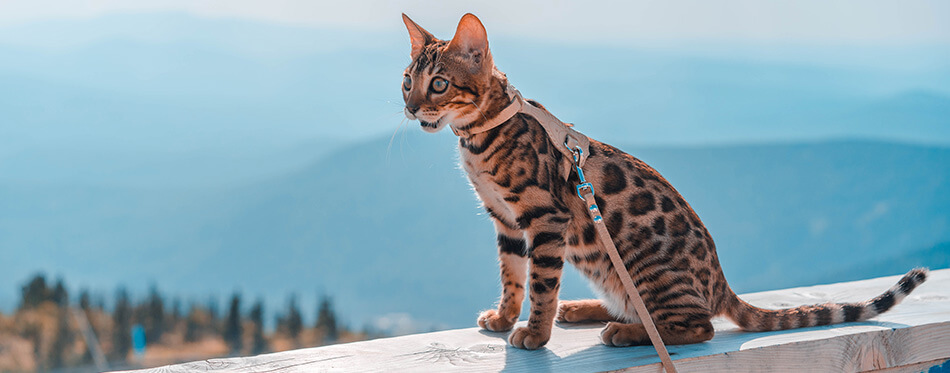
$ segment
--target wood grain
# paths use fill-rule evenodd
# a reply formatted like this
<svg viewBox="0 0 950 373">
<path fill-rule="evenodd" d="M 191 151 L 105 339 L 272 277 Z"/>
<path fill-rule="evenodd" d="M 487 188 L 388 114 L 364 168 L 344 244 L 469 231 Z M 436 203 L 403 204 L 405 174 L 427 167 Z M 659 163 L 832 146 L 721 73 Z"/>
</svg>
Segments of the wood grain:
<svg viewBox="0 0 950 373">
<path fill-rule="evenodd" d="M 892 310 L 869 321 L 775 332 L 753 333 L 738 331 L 735 325 L 724 319 L 714 320 L 717 336 L 709 342 L 683 346 L 668 346 L 679 372 L 829 371 L 848 372 L 883 370 L 899 372 L 925 371 L 950 359 L 950 270 L 931 271 L 930 279 Z M 408 371 L 417 372 L 456 370 L 473 371 L 510 371 L 514 372 L 577 371 L 661 372 L 659 360 L 651 346 L 614 348 L 601 345 L 598 337 L 603 324 L 557 325 L 546 348 L 535 351 L 518 350 L 505 345 L 506 333 L 492 333 L 473 328 L 422 334 L 298 350 L 248 357 L 207 360 L 138 371 L 144 373 L 213 371 L 258 372 Z M 742 298 L 760 307 L 779 308 L 833 301 L 861 301 L 877 295 L 896 283 L 898 276 L 854 282 L 780 290 L 743 295 Z"/>
</svg>

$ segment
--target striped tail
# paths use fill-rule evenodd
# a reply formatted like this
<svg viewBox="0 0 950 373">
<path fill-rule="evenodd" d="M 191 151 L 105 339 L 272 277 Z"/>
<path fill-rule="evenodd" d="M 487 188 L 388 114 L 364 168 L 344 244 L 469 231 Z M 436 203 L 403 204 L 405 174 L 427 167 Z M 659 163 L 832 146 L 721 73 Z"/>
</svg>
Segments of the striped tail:
<svg viewBox="0 0 950 373">
<path fill-rule="evenodd" d="M 770 310 L 755 307 L 743 301 L 734 295 L 724 314 L 731 319 L 744 330 L 751 331 L 771 331 L 867 320 L 887 311 L 902 300 L 918 286 L 926 280 L 928 270 L 924 268 L 915 268 L 903 276 L 897 284 L 882 294 L 868 301 L 856 303 L 832 303 L 803 306 L 788 309 Z"/>
</svg>

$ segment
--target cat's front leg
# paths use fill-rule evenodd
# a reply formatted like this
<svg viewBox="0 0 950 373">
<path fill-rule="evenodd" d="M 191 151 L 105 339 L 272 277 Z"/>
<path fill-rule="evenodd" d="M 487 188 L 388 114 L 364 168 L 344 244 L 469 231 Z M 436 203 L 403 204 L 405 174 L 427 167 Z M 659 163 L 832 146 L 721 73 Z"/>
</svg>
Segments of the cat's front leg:
<svg viewBox="0 0 950 373">
<path fill-rule="evenodd" d="M 529 224 L 523 224 L 523 220 L 519 219 L 523 225 L 528 225 L 525 230 L 529 242 L 528 256 L 530 260 L 530 278 L 529 282 L 531 309 L 528 326 L 515 329 L 509 336 L 509 343 L 516 348 L 537 349 L 545 345 L 549 340 L 557 310 L 565 244 L 563 233 L 568 228 L 566 223 L 570 217 L 566 212 L 562 213 L 554 209 L 545 209 L 543 215 L 531 220 Z M 536 214 L 537 209 L 525 211 L 525 214 Z"/>
<path fill-rule="evenodd" d="M 492 331 L 510 331 L 519 318 L 524 297 L 528 258 L 526 245 L 523 231 L 510 228 L 496 220 L 495 225 L 497 234 L 498 250 L 502 288 L 502 295 L 497 309 L 483 311 L 479 316 L 477 322 L 480 327 Z"/>
</svg>

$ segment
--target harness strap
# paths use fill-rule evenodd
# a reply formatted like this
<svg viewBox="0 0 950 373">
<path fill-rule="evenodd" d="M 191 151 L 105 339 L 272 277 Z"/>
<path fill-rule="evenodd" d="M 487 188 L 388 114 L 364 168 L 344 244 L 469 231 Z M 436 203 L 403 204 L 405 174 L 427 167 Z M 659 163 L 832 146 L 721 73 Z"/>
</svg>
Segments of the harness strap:
<svg viewBox="0 0 950 373">
<path fill-rule="evenodd" d="M 573 129 L 571 125 L 563 122 L 547 111 L 537 107 L 524 100 L 519 91 L 509 84 L 506 90 L 512 102 L 495 117 L 487 121 L 474 130 L 462 130 L 452 126 L 453 132 L 458 136 L 469 136 L 487 131 L 500 125 L 520 112 L 534 117 L 544 129 L 554 145 L 565 157 L 563 176 L 566 180 L 570 175 L 571 167 L 575 168 L 581 183 L 576 187 L 578 196 L 586 202 L 588 211 L 594 224 L 596 234 L 608 255 L 614 268 L 634 306 L 636 312 L 646 330 L 653 345 L 656 350 L 667 373 L 676 373 L 675 367 L 652 319 L 646 307 L 611 238 L 595 200 L 593 186 L 585 180 L 582 168 L 589 154 L 590 141 L 588 137 Z"/>
<path fill-rule="evenodd" d="M 572 149 L 582 149 L 581 158 L 576 162 L 583 167 L 587 159 L 590 141 L 588 137 L 573 129 L 571 124 L 562 122 L 548 111 L 535 106 L 523 99 L 522 95 L 513 85 L 509 84 L 506 90 L 512 102 L 496 116 L 488 120 L 476 128 L 470 129 L 460 129 L 450 124 L 455 135 L 462 137 L 467 137 L 490 130 L 506 122 L 520 112 L 535 118 L 544 129 L 554 146 L 565 156 L 561 166 L 561 174 L 565 180 L 569 177 L 572 165 L 571 161 L 573 156 Z"/>
</svg>

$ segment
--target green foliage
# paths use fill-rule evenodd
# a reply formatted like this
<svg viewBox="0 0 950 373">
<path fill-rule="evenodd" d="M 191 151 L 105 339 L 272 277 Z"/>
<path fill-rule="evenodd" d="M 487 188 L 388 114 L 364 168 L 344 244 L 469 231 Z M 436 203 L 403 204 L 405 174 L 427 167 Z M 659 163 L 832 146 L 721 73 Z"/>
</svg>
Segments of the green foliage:
<svg viewBox="0 0 950 373">
<path fill-rule="evenodd" d="M 45 275 L 41 274 L 36 274 L 28 283 L 21 288 L 21 298 L 20 309 L 29 309 L 34 308 L 40 304 L 51 299 L 51 292 L 46 283 Z"/>
<path fill-rule="evenodd" d="M 241 313 L 240 309 L 241 297 L 239 293 L 235 293 L 231 298 L 229 310 L 225 324 L 225 327 L 223 335 L 225 341 L 229 347 L 232 354 L 237 354 L 243 349 L 243 331 Z"/>
<path fill-rule="evenodd" d="M 142 309 L 141 318 L 135 321 L 142 324 L 145 330 L 146 340 L 149 343 L 155 343 L 160 341 L 162 335 L 165 331 L 165 313 L 164 300 L 156 287 L 152 286 L 150 290 L 149 295 L 146 301 L 141 307 L 137 307 Z"/>
<path fill-rule="evenodd" d="M 52 290 L 50 296 L 50 300 L 54 302 L 59 306 L 64 307 L 69 305 L 69 296 L 65 286 L 62 279 L 58 278 L 55 286 Z"/>
<path fill-rule="evenodd" d="M 263 300 L 258 298 L 246 314 L 242 313 L 240 293 L 234 293 L 229 300 L 227 312 L 222 323 L 215 317 L 217 302 L 213 299 L 205 304 L 190 303 L 187 315 L 181 315 L 181 302 L 177 297 L 170 304 L 154 285 L 146 297 L 136 301 L 123 286 L 116 290 L 113 308 L 106 310 L 101 296 L 93 296 L 88 289 L 80 290 L 77 302 L 110 361 L 122 367 L 132 349 L 132 325 L 141 324 L 145 330 L 148 345 L 157 344 L 175 348 L 171 343 L 176 340 L 193 343 L 207 339 L 224 341 L 232 354 L 250 353 L 256 355 L 270 351 L 270 338 L 265 334 L 264 325 L 265 312 Z M 33 344 L 33 360 L 40 371 L 59 370 L 92 366 L 93 358 L 90 350 L 80 351 L 79 347 L 85 345 L 79 324 L 73 321 L 66 283 L 60 278 L 51 288 L 42 273 L 32 277 L 21 288 L 23 295 L 18 317 L 26 317 L 22 325 L 15 325 L 15 334 Z M 278 338 L 289 337 L 295 346 L 316 346 L 338 340 L 347 331 L 338 324 L 331 297 L 323 296 L 319 302 L 314 333 L 303 333 L 303 323 L 296 296 L 292 294 L 288 300 L 286 313 L 278 318 Z M 161 338 L 165 334 L 174 334 L 168 338 Z M 194 347 L 202 348 L 200 343 Z"/>
<path fill-rule="evenodd" d="M 211 296 L 213 297 L 209 297 L 206 307 L 206 309 L 210 319 L 209 320 L 210 331 L 217 333 L 220 332 L 219 324 L 219 311 L 218 298 Z"/>
<path fill-rule="evenodd" d="M 172 302 L 170 319 L 170 323 L 171 327 L 173 327 L 178 324 L 181 319 L 181 301 L 179 297 L 175 297 Z"/>
<path fill-rule="evenodd" d="M 49 287 L 44 274 L 38 273 L 25 285 L 21 289 L 21 301 L 19 309 L 31 309 L 36 307 L 45 302 L 53 302 L 59 306 L 64 307 L 69 305 L 69 297 L 68 292 L 61 278 L 57 280 L 54 287 Z"/>
<path fill-rule="evenodd" d="M 202 326 L 200 313 L 201 311 L 195 306 L 193 304 L 185 320 L 185 327 L 184 338 L 185 342 L 193 342 L 198 341 L 201 335 Z"/>
<path fill-rule="evenodd" d="M 292 339 L 296 341 L 300 334 L 303 328 L 302 317 L 298 307 L 295 294 L 293 294 L 289 297 L 288 308 L 285 315 L 277 317 L 277 321 L 278 331 L 287 335 Z"/>
<path fill-rule="evenodd" d="M 124 288 L 120 288 L 116 294 L 116 300 L 115 307 L 113 311 L 113 324 L 112 341 L 113 341 L 112 360 L 124 361 L 132 347 L 131 329 L 132 325 L 132 306 L 127 292 Z"/>
<path fill-rule="evenodd" d="M 79 301 L 79 305 L 81 309 L 88 312 L 90 309 L 91 305 L 91 301 L 89 291 L 86 289 L 82 289 L 80 292 Z"/>
<path fill-rule="evenodd" d="M 255 303 L 248 315 L 248 320 L 253 324 L 251 347 L 250 353 L 253 355 L 257 355 L 267 351 L 267 342 L 264 336 L 263 329 L 263 322 L 264 308 L 263 301 L 259 299 Z"/>
<path fill-rule="evenodd" d="M 327 296 L 322 296 L 318 308 L 315 328 L 323 332 L 325 343 L 331 343 L 336 341 L 339 337 L 339 332 L 335 312 L 333 311 L 331 298 Z"/>
</svg>

